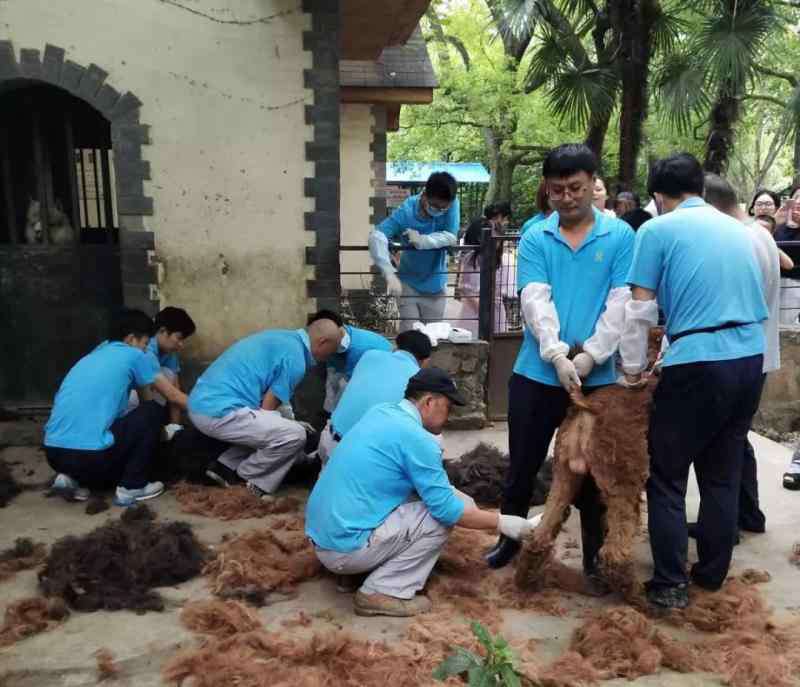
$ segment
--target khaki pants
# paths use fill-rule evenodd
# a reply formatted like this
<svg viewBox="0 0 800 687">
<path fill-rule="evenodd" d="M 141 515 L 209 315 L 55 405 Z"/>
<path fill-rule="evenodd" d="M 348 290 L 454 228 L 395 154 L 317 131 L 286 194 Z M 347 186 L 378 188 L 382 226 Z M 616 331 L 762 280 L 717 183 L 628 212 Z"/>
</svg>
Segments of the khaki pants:
<svg viewBox="0 0 800 687">
<path fill-rule="evenodd" d="M 254 484 L 265 492 L 272 493 L 276 491 L 294 463 L 305 460 L 304 448 L 306 439 L 306 431 L 299 423 L 283 418 L 277 411 L 243 408 L 231 412 L 221 418 L 213 418 L 189 412 L 189 417 L 197 429 L 208 436 L 233 445 L 217 458 L 220 462 L 237 473 L 241 478 Z"/>
<path fill-rule="evenodd" d="M 316 547 L 316 554 L 321 563 L 333 573 L 346 575 L 357 574 L 371 571 L 360 589 L 361 593 L 372 594 L 379 593 L 402 599 L 410 599 L 423 588 L 447 540 L 450 530 L 435 519 L 422 501 L 415 500 L 403 504 L 393 511 L 381 525 L 372 532 L 365 546 L 353 552 L 343 553 Z M 475 507 L 475 502 L 469 496 L 454 490 L 467 507 Z"/>
<path fill-rule="evenodd" d="M 423 293 L 404 283 L 402 283 L 402 294 L 398 302 L 399 315 L 400 319 L 399 328 L 400 332 L 411 329 L 414 322 L 418 321 L 425 323 L 442 321 L 444 319 L 446 304 L 446 290 L 436 294 Z"/>
</svg>

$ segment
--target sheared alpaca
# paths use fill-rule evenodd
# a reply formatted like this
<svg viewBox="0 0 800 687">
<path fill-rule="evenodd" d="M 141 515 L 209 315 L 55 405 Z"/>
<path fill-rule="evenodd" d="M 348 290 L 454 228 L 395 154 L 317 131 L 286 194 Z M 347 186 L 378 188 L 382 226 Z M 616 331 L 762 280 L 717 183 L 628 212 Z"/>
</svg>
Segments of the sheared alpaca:
<svg viewBox="0 0 800 687">
<path fill-rule="evenodd" d="M 652 375 L 642 389 L 629 389 L 616 385 L 605 387 L 585 397 L 578 389 L 572 395 L 572 404 L 557 434 L 553 466 L 553 479 L 541 522 L 526 539 L 517 562 L 515 577 L 517 585 L 522 588 L 534 588 L 551 556 L 556 538 L 587 473 L 591 474 L 607 507 L 605 542 L 599 553 L 600 571 L 611 587 L 630 599 L 636 595 L 637 587 L 634 576 L 632 553 L 634 541 L 640 525 L 640 497 L 649 473 L 649 460 L 647 438 L 652 397 L 658 378 Z M 657 358 L 663 331 L 655 327 L 650 334 L 649 357 L 652 363 Z"/>
<path fill-rule="evenodd" d="M 48 210 L 48 235 L 50 243 L 56 245 L 71 244 L 75 238 L 73 228 L 59 200 Z M 44 239 L 44 229 L 42 221 L 41 205 L 39 201 L 30 199 L 26 215 L 25 238 L 28 244 L 42 243 Z"/>
</svg>

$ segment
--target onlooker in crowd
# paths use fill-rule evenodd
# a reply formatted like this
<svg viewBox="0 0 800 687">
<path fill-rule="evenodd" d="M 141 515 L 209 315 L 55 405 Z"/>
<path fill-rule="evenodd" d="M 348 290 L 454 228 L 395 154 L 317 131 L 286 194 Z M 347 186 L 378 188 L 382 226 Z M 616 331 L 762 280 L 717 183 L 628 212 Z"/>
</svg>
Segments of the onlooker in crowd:
<svg viewBox="0 0 800 687">
<path fill-rule="evenodd" d="M 580 386 L 585 393 L 615 382 L 614 360 L 630 290 L 626 281 L 635 236 L 628 225 L 593 208 L 594 177 L 598 159 L 586 145 L 572 144 L 556 147 L 544 161 L 543 172 L 556 213 L 520 240 L 518 284 L 525 324 L 524 338 L 509 384 L 509 436 L 510 466 L 500 512 L 526 517 L 529 509 L 535 477 L 545 459 L 553 435 L 565 417 L 570 401 L 569 392 Z M 576 502 L 581 511 L 584 571 L 591 580 L 597 574 L 597 554 L 603 542 L 603 509 L 593 480 L 588 475 Z M 516 541 L 503 536 L 487 555 L 489 566 L 497 568 L 508 564 L 520 548 Z M 580 342 L 584 351 L 570 360 L 569 350 Z"/>
<path fill-rule="evenodd" d="M 763 292 L 769 315 L 763 322 L 765 341 L 762 386 L 768 373 L 780 369 L 779 314 L 780 280 L 779 252 L 773 238 L 756 223 L 748 223 L 748 217 L 739 206 L 736 191 L 729 182 L 715 174 L 705 174 L 705 198 L 708 203 L 720 211 L 740 221 L 747 227 L 762 279 Z M 745 450 L 743 455 L 741 484 L 739 498 L 739 530 L 761 534 L 765 531 L 766 519 L 759 505 L 757 467 L 754 449 L 749 440 L 745 438 Z M 696 536 L 698 525 L 689 524 L 689 536 Z M 699 514 L 698 521 L 703 517 Z"/>
<path fill-rule="evenodd" d="M 746 436 L 761 394 L 764 342 L 763 320 L 769 315 L 762 292 L 762 279 L 746 227 L 703 202 L 704 179 L 702 167 L 694 157 L 684 152 L 659 161 L 650 170 L 648 192 L 658 200 L 664 214 L 648 223 L 637 233 L 633 262 L 627 280 L 633 289 L 632 300 L 627 304 L 625 328 L 620 345 L 625 385 L 638 384 L 647 363 L 648 330 L 657 323 L 659 305 L 666 315 L 666 333 L 671 344 L 665 354 L 660 380 L 655 392 L 649 431 L 650 473 L 647 485 L 649 530 L 655 573 L 646 586 L 648 602 L 664 608 L 685 608 L 688 604 L 686 486 L 692 463 L 700 491 L 702 517 L 697 534 L 698 561 L 691 569 L 691 582 L 710 590 L 719 589 L 727 575 L 738 530 L 738 503 Z"/>
<path fill-rule="evenodd" d="M 604 180 L 600 177 L 596 177 L 593 186 L 593 204 L 595 208 L 607 215 L 613 217 L 615 216 L 614 211 L 607 208 L 608 194 Z"/>
<path fill-rule="evenodd" d="M 748 209 L 748 215 L 753 216 L 758 216 L 767 215 L 773 218 L 780 206 L 780 197 L 774 192 L 764 188 L 757 190 L 753 197 L 750 205 Z"/>
<path fill-rule="evenodd" d="M 627 191 L 622 191 L 617 195 L 614 205 L 614 209 L 617 216 L 631 226 L 634 231 L 638 230 L 641 225 L 653 218 L 650 214 L 641 208 L 641 203 L 638 194 Z"/>
<path fill-rule="evenodd" d="M 434 172 L 429 178 L 422 193 L 409 198 L 369 234 L 370 254 L 375 265 L 382 270 L 386 279 L 388 293 L 397 297 L 400 319 L 400 331 L 410 329 L 415 321 L 428 322 L 441 321 L 445 315 L 448 248 L 456 245 L 459 230 L 460 212 L 456 181 L 448 172 Z M 389 251 L 389 240 L 401 240 L 405 247 L 397 270 L 391 262 Z"/>
<path fill-rule="evenodd" d="M 525 222 L 521 229 L 521 236 L 525 234 L 530 228 L 548 218 L 554 210 L 553 205 L 550 201 L 547 191 L 547 183 L 545 179 L 542 179 L 537 190 L 536 206 L 539 211 L 536 215 Z"/>
<path fill-rule="evenodd" d="M 775 216 L 777 226 L 775 230 L 774 237 L 777 242 L 786 241 L 795 241 L 800 240 L 800 187 L 796 186 L 792 188 L 789 200 L 779 209 Z M 780 312 L 781 324 L 790 325 L 797 325 L 800 317 L 800 280 L 784 277 L 781 282 L 781 307 Z"/>
</svg>

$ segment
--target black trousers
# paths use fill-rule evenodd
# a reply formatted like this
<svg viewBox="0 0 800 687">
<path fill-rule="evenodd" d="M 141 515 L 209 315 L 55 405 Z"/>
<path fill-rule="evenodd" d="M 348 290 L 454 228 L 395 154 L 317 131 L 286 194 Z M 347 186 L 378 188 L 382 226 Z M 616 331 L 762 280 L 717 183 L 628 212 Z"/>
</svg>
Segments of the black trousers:
<svg viewBox="0 0 800 687">
<path fill-rule="evenodd" d="M 747 435 L 761 395 L 763 356 L 759 355 L 734 360 L 696 363 L 665 367 L 655 393 L 649 431 L 650 459 L 650 475 L 647 486 L 650 542 L 654 564 L 653 587 L 669 587 L 688 582 L 686 570 L 688 542 L 685 507 L 685 497 L 690 466 L 693 462 L 700 493 L 701 507 L 697 539 L 698 561 L 691 570 L 692 579 L 702 586 L 711 589 L 719 588 L 727 575 L 738 530 L 740 488 Z"/>
<path fill-rule="evenodd" d="M 508 413 L 510 462 L 501 509 L 502 513 L 527 517 L 533 493 L 535 478 L 547 456 L 549 447 L 555 432 L 564 420 L 570 402 L 568 394 L 563 388 L 540 383 L 514 373 L 509 382 L 509 409 Z M 603 543 L 605 534 L 604 523 L 605 507 L 592 477 L 588 474 L 574 504 L 580 509 L 584 567 L 588 571 L 593 571 L 596 561 L 597 554 Z M 584 393 L 590 393 L 593 389 L 584 389 Z"/>
<path fill-rule="evenodd" d="M 743 458 L 742 473 L 739 502 L 739 514 L 738 523 L 740 528 L 752 532 L 765 532 L 766 518 L 760 507 L 758 491 L 757 466 L 754 450 L 750 441 L 746 438 Z M 766 380 L 766 374 L 763 373 L 761 391 Z"/>
<path fill-rule="evenodd" d="M 83 486 L 102 489 L 118 485 L 130 489 L 137 489 L 145 486 L 152 470 L 158 446 L 164 410 L 156 401 L 147 401 L 113 423 L 110 429 L 114 437 L 114 444 L 106 450 L 93 451 L 45 447 L 48 464 L 57 472 L 67 474 Z"/>
</svg>

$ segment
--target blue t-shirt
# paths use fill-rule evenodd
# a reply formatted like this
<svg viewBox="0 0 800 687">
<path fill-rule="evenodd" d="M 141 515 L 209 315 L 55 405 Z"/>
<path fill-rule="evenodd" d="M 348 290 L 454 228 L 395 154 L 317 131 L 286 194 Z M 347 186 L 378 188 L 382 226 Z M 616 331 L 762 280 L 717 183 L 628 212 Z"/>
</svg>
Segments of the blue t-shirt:
<svg viewBox="0 0 800 687">
<path fill-rule="evenodd" d="M 371 407 L 384 403 L 396 403 L 403 399 L 409 378 L 419 371 L 420 367 L 415 357 L 409 352 L 400 350 L 393 352 L 372 349 L 363 355 L 353 374 L 332 415 L 331 422 L 334 431 L 344 437 Z"/>
<path fill-rule="evenodd" d="M 446 213 L 438 217 L 421 217 L 420 194 L 408 198 L 388 217 L 376 227 L 391 241 L 400 241 L 406 246 L 410 245 L 403 234 L 407 229 L 413 229 L 424 235 L 439 232 L 450 232 L 454 237 L 458 236 L 460 218 L 460 203 L 456 197 Z M 397 275 L 401 280 L 420 292 L 431 294 L 439 294 L 445 289 L 447 278 L 447 249 L 419 250 L 411 248 L 403 251 Z"/>
<path fill-rule="evenodd" d="M 544 283 L 551 286 L 551 294 L 560 322 L 560 339 L 571 347 L 585 342 L 594 334 L 597 322 L 604 311 L 607 298 L 611 289 L 625 287 L 632 254 L 635 234 L 626 223 L 594 210 L 594 225 L 578 250 L 574 251 L 561 234 L 558 214 L 554 213 L 545 221 L 537 225 L 535 231 L 528 231 L 520 241 L 517 271 L 517 287 L 520 292 L 530 283 Z M 514 366 L 514 372 L 538 382 L 553 386 L 560 386 L 554 365 L 541 359 L 539 342 L 533 336 L 529 328 L 525 326 L 523 343 Z M 614 355 L 605 364 L 596 366 L 583 384 L 588 387 L 609 384 L 615 382 Z"/>
<path fill-rule="evenodd" d="M 327 366 L 333 368 L 339 373 L 350 379 L 357 364 L 361 358 L 367 351 L 373 350 L 392 351 L 392 344 L 384 336 L 368 330 L 356 328 L 349 325 L 344 326 L 350 337 L 350 344 L 345 352 L 332 356 L 327 362 Z"/>
<path fill-rule="evenodd" d="M 380 526 L 396 508 L 407 501 L 413 492 L 417 493 L 435 519 L 446 526 L 453 526 L 462 516 L 465 505 L 456 496 L 443 466 L 441 449 L 431 434 L 424 429 L 419 413 L 414 405 L 405 400 L 395 404 L 382 404 L 370 410 L 351 430 L 334 451 L 311 493 L 306 508 L 306 533 L 318 547 L 345 553 L 357 550 L 365 545 L 373 530 Z"/>
<path fill-rule="evenodd" d="M 189 396 L 188 407 L 191 412 L 210 417 L 220 418 L 235 410 L 242 408 L 259 409 L 266 391 L 271 391 L 282 402 L 289 402 L 295 388 L 305 375 L 308 367 L 314 363 L 305 330 L 268 330 L 248 336 L 234 344 L 215 360 L 197 381 Z"/>
<path fill-rule="evenodd" d="M 627 280 L 632 286 L 639 286 L 656 292 L 658 304 L 665 314 L 667 336 L 695 329 L 716 326 L 729 322 L 752 323 L 745 326 L 708 333 L 695 334 L 681 338 L 668 348 L 664 360 L 664 366 L 695 362 L 727 360 L 761 354 L 765 345 L 761 321 L 767 318 L 768 314 L 762 291 L 761 276 L 747 228 L 736 220 L 718 211 L 698 197 L 691 197 L 671 212 L 648 221 L 636 234 L 634 257 Z"/>
<path fill-rule="evenodd" d="M 120 341 L 105 341 L 77 362 L 66 375 L 55 397 L 53 409 L 45 428 L 44 444 L 49 447 L 82 450 L 103 450 L 113 445 L 114 439 L 109 427 L 127 410 L 130 390 L 153 383 L 160 369 L 154 357 L 141 350 Z"/>
<path fill-rule="evenodd" d="M 544 213 L 540 212 L 525 222 L 522 227 L 520 231 L 520 236 L 524 236 L 528 230 L 537 225 L 547 220 L 550 216 L 546 216 Z M 552 214 L 556 214 L 558 213 L 550 213 Z"/>
<path fill-rule="evenodd" d="M 155 357 L 160 367 L 167 368 L 177 375 L 180 371 L 180 363 L 177 353 L 162 353 L 159 348 L 156 335 L 150 338 L 147 351 Z"/>
</svg>

